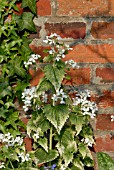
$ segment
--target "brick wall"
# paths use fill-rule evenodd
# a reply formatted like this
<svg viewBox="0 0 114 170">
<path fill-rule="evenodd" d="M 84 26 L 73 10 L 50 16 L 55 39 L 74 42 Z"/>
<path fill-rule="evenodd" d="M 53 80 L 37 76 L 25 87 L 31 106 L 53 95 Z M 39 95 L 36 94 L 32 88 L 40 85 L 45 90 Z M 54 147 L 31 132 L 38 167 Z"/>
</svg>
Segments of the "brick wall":
<svg viewBox="0 0 114 170">
<path fill-rule="evenodd" d="M 92 125 L 94 130 L 96 143 L 94 147 L 95 153 L 94 151 L 93 155 L 95 159 L 96 155 L 95 152 L 101 151 L 107 152 L 111 157 L 114 157 L 114 139 L 111 133 L 114 134 L 114 122 L 111 122 L 110 116 L 114 113 L 114 0 L 39 0 L 37 3 L 37 10 L 38 18 L 35 18 L 34 21 L 37 28 L 37 33 L 30 36 L 33 37 L 33 41 L 30 46 L 33 51 L 40 54 L 43 54 L 44 45 L 42 41 L 45 37 L 45 36 L 55 32 L 61 36 L 66 43 L 70 44 L 74 49 L 67 54 L 67 59 L 73 59 L 80 64 L 80 69 L 76 70 L 72 70 L 70 73 L 73 82 L 77 88 L 83 88 L 92 90 L 93 92 L 94 99 L 97 103 L 99 107 L 98 116 L 97 114 L 96 120 L 92 121 Z M 42 73 L 38 70 L 36 74 L 31 70 L 30 72 L 34 78 L 30 81 L 32 85 L 37 85 Z M 97 163 L 94 169 L 98 170 Z M 69 82 L 65 83 L 68 87 Z M 27 140 L 29 146 L 30 142 Z M 28 146 L 28 151 L 30 148 Z"/>
</svg>

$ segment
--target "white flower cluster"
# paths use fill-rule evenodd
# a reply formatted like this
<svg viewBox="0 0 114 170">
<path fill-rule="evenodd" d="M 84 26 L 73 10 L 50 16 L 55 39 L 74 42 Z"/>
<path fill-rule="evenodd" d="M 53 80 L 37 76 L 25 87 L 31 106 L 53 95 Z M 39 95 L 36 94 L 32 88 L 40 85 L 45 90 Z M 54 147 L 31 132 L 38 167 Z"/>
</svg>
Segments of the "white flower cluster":
<svg viewBox="0 0 114 170">
<path fill-rule="evenodd" d="M 24 64 L 26 68 L 27 67 L 30 65 L 31 65 L 36 62 L 37 59 L 41 58 L 41 56 L 37 54 L 32 54 L 27 62 L 25 60 Z"/>
<path fill-rule="evenodd" d="M 46 42 L 44 43 L 54 46 L 52 45 L 54 45 L 56 49 L 55 51 L 54 47 L 51 48 L 51 50 L 49 50 L 49 54 L 53 55 L 55 57 L 55 61 L 59 61 L 61 58 L 65 58 L 65 55 L 66 51 L 71 50 L 73 49 L 68 46 L 70 45 L 66 45 L 62 43 L 61 45 L 58 41 L 61 40 L 61 37 L 55 33 L 53 34 L 49 35 L 51 36 L 46 36 L 46 40 L 43 40 L 43 42 Z"/>
<path fill-rule="evenodd" d="M 57 94 L 53 94 L 52 99 L 55 103 L 56 102 L 59 100 L 60 100 L 60 104 L 65 104 L 64 98 L 65 100 L 68 96 L 63 92 L 63 89 L 59 89 L 61 90 L 57 90 L 56 93 Z"/>
<path fill-rule="evenodd" d="M 0 133 L 0 141 L 1 143 L 5 143 L 5 144 L 7 147 L 12 146 L 16 145 L 15 144 L 19 146 L 21 146 L 23 142 L 23 141 L 22 137 L 18 136 L 15 138 L 8 132 L 9 133 L 5 134 Z"/>
<path fill-rule="evenodd" d="M 72 60 L 64 61 L 66 62 L 64 63 L 69 65 L 73 68 L 79 68 L 78 64 L 73 60 L 71 59 Z"/>
<path fill-rule="evenodd" d="M 113 122 L 114 120 L 114 115 L 111 115 L 111 122 Z"/>
<path fill-rule="evenodd" d="M 89 139 L 90 138 L 87 138 L 80 140 L 85 143 L 86 144 L 88 145 L 86 146 L 92 147 L 92 146 L 94 142 Z"/>
<path fill-rule="evenodd" d="M 32 100 L 33 98 L 37 98 L 36 89 L 36 87 L 32 86 L 34 87 L 32 87 L 28 89 L 24 89 L 24 92 L 22 94 L 22 100 L 24 103 L 24 104 L 23 108 L 25 112 L 29 110 L 29 107 L 33 106 L 32 105 Z"/>
<path fill-rule="evenodd" d="M 42 101 L 43 103 L 47 103 L 48 97 L 48 95 L 44 92 L 42 92 Z"/>
<path fill-rule="evenodd" d="M 83 115 L 88 115 L 92 118 L 93 118 L 97 115 L 95 114 L 97 110 L 98 112 L 98 108 L 95 102 L 92 102 L 88 100 L 88 97 L 90 97 L 90 91 L 88 90 L 83 90 L 85 91 L 80 91 L 77 95 L 76 93 L 76 98 L 73 98 L 73 105 L 77 105 L 75 106 L 80 105 L 81 106 L 81 110 Z"/>
<path fill-rule="evenodd" d="M 49 35 L 51 36 L 46 36 L 46 39 L 42 41 L 45 43 L 51 45 L 56 45 L 56 41 L 59 40 L 61 40 L 61 37 L 55 33 L 53 34 Z"/>
<path fill-rule="evenodd" d="M 23 152 L 21 153 L 20 154 L 19 152 L 18 157 L 22 159 L 21 160 L 22 162 L 29 161 L 31 159 L 29 154 L 27 152 L 26 156 Z"/>
<path fill-rule="evenodd" d="M 5 168 L 5 163 L 4 162 L 0 162 L 0 169 L 3 168 Z"/>
</svg>

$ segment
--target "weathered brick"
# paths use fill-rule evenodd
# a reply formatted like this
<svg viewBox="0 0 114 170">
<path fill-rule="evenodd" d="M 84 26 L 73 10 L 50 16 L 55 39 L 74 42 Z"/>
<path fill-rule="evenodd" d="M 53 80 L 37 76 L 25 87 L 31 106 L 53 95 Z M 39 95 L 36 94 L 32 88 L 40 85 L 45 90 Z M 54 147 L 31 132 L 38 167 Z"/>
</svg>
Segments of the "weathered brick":
<svg viewBox="0 0 114 170">
<path fill-rule="evenodd" d="M 98 152 L 107 151 L 108 152 L 109 151 L 113 151 L 114 149 L 114 139 L 111 139 L 111 135 L 109 134 L 105 135 L 103 135 L 95 138 L 96 142 L 96 144 L 94 146 L 95 151 Z"/>
<path fill-rule="evenodd" d="M 114 68 L 97 68 L 96 71 L 96 76 L 100 78 L 101 79 L 100 82 L 103 83 L 113 83 L 114 81 Z"/>
<path fill-rule="evenodd" d="M 76 22 L 74 23 L 52 23 L 54 24 L 47 23 L 45 24 L 45 28 L 47 32 L 48 36 L 49 35 L 52 33 L 56 33 L 62 37 L 63 38 L 70 38 L 68 37 L 76 39 L 80 38 L 84 38 L 86 33 L 86 24 L 82 22 Z"/>
<path fill-rule="evenodd" d="M 111 122 L 111 115 L 109 114 L 100 114 L 96 116 L 96 129 L 99 130 L 114 130 L 114 122 Z"/>
<path fill-rule="evenodd" d="M 66 60 L 72 59 L 77 62 L 93 63 L 103 63 L 114 62 L 114 45 L 109 44 L 95 45 L 82 45 L 78 44 L 80 45 L 73 46 L 73 50 L 71 51 L 69 51 L 69 53 L 65 59 Z"/>
<path fill-rule="evenodd" d="M 31 81 L 30 79 L 30 83 L 33 87 L 34 86 L 38 85 L 39 82 L 42 77 L 43 79 L 44 73 L 39 69 L 36 71 L 32 69 L 29 69 L 29 73 L 32 77 Z"/>
<path fill-rule="evenodd" d="M 99 108 L 103 108 L 114 107 L 114 91 L 103 91 L 102 95 L 101 95 L 96 98 L 96 102 L 97 102 Z"/>
<path fill-rule="evenodd" d="M 106 23 L 108 22 L 93 22 L 91 32 L 92 36 L 97 39 L 102 39 L 113 38 L 114 40 L 114 22 Z"/>
<path fill-rule="evenodd" d="M 90 82 L 90 68 L 82 68 L 78 69 L 74 69 L 76 70 L 72 69 L 68 72 L 68 76 L 69 74 L 71 79 L 69 80 L 64 80 L 63 83 L 65 85 L 76 85 L 85 84 L 89 84 Z"/>
<path fill-rule="evenodd" d="M 91 16 L 91 17 L 98 16 L 114 16 L 114 1 L 112 0 L 87 0 L 89 1 L 85 0 L 69 0 L 71 1 L 67 0 L 57 0 L 58 4 L 58 6 L 57 15 L 62 16 Z"/>
<path fill-rule="evenodd" d="M 50 0 L 38 0 L 36 4 L 37 6 L 37 14 L 40 16 L 47 16 L 51 15 L 51 4 Z"/>
<path fill-rule="evenodd" d="M 27 138 L 24 138 L 25 147 L 27 151 L 31 151 L 32 149 L 32 142 L 33 142 L 31 138 L 25 137 Z"/>
</svg>

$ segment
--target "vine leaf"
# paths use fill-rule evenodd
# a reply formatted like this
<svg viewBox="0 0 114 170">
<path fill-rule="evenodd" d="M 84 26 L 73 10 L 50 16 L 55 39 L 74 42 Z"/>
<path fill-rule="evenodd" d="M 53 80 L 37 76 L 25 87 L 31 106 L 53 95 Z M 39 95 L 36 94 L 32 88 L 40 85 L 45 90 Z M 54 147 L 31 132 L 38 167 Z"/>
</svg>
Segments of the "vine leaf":
<svg viewBox="0 0 114 170">
<path fill-rule="evenodd" d="M 47 105 L 44 107 L 44 112 L 46 117 L 52 124 L 56 129 L 59 134 L 66 121 L 69 115 L 68 107 L 65 105 L 59 105 L 55 106 Z"/>
<path fill-rule="evenodd" d="M 25 29 L 27 29 L 27 30 L 35 32 L 36 30 L 35 26 L 33 22 L 33 19 L 34 15 L 30 12 L 22 12 L 24 13 L 20 16 L 14 15 L 14 19 L 17 23 L 19 28 L 19 31 L 21 31 Z"/>
<path fill-rule="evenodd" d="M 107 154 L 102 152 L 98 152 L 97 155 L 98 162 L 99 170 L 105 170 L 103 169 L 107 170 L 111 170 L 114 169 L 114 160 Z"/>
<path fill-rule="evenodd" d="M 64 70 L 60 68 L 54 67 L 51 65 L 46 65 L 44 69 L 45 75 L 47 79 L 48 80 L 52 83 L 55 88 L 55 89 L 59 89 L 61 85 L 62 81 L 64 77 L 65 72 L 64 71 Z"/>
<path fill-rule="evenodd" d="M 28 7 L 29 7 L 31 11 L 35 14 L 36 14 L 36 0 L 22 0 L 22 6 L 23 8 Z"/>
<path fill-rule="evenodd" d="M 35 156 L 38 161 L 38 164 L 43 163 L 49 162 L 54 160 L 59 156 L 57 151 L 55 150 L 51 150 L 48 152 L 47 152 L 44 150 L 40 148 L 41 149 L 39 149 L 35 152 Z"/>
</svg>

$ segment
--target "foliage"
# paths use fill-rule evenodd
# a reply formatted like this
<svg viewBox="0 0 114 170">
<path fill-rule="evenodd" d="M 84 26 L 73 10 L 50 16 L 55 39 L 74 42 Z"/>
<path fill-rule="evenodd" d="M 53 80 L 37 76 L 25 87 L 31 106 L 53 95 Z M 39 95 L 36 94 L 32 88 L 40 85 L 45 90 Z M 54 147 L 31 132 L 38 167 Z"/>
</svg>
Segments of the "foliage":
<svg viewBox="0 0 114 170">
<path fill-rule="evenodd" d="M 14 145 L 8 147 L 6 143 L 6 138 L 3 138 L 3 134 L 5 135 L 10 134 L 7 142 L 13 140 L 14 143 L 14 138 L 21 136 L 20 128 L 27 129 L 21 120 L 19 119 L 20 113 L 16 106 L 17 100 L 21 98 L 21 94 L 24 88 L 29 85 L 30 75 L 29 77 L 28 72 L 24 65 L 24 61 L 27 60 L 29 56 L 32 52 L 29 47 L 30 40 L 26 39 L 31 31 L 35 31 L 35 27 L 33 21 L 33 19 L 36 14 L 35 12 L 36 6 L 34 3 L 31 10 L 31 4 L 26 4 L 26 8 L 32 11 L 28 13 L 24 11 L 22 15 L 13 14 L 20 12 L 16 5 L 19 0 L 0 0 L 0 169 L 5 167 L 5 169 L 11 169 L 26 166 L 30 167 L 30 162 L 21 163 L 19 156 L 19 150 L 26 154 L 25 147 L 23 143 L 22 146 Z M 18 2 L 21 2 L 24 4 L 25 2 L 24 0 Z M 21 26 L 21 23 L 25 23 Z"/>
<path fill-rule="evenodd" d="M 93 160 L 91 155 L 90 148 L 94 142 L 92 129 L 90 125 L 90 119 L 95 117 L 95 112 L 97 111 L 97 107 L 95 103 L 90 101 L 90 93 L 88 90 L 77 93 L 74 88 L 71 95 L 68 90 L 64 87 L 62 83 L 64 79 L 70 79 L 69 75 L 67 75 L 67 71 L 72 67 L 73 69 L 78 68 L 77 63 L 72 60 L 64 62 L 63 60 L 68 52 L 68 51 L 72 49 L 61 41 L 61 37 L 55 34 L 46 37 L 45 43 L 50 45 L 51 50 L 45 50 L 46 54 L 44 58 L 38 54 L 33 54 L 29 47 L 30 40 L 27 39 L 30 33 L 35 31 L 35 27 L 33 21 L 33 19 L 36 14 L 36 0 L 30 1 L 32 0 L 0 0 L 0 44 L 1 42 L 0 51 L 0 125 L 0 168 L 8 170 L 13 169 L 28 170 L 45 169 L 49 168 L 53 170 L 55 169 L 62 170 L 77 169 L 82 170 L 86 167 L 93 167 Z M 21 128 L 26 128 L 19 118 L 20 112 L 16 105 L 18 101 L 23 102 L 23 109 L 26 113 L 30 111 L 32 116 L 27 125 L 27 135 L 33 139 L 33 151 L 27 153 L 23 141 L 23 136 L 20 131 Z M 28 70 L 31 65 L 42 70 L 44 76 L 36 87 L 31 87 L 29 83 L 30 79 L 30 75 L 28 74 Z M 30 12 L 23 12 L 20 16 L 19 11 L 16 5 L 17 2 L 22 2 L 22 7 L 26 9 Z M 13 13 L 15 12 L 19 15 Z"/>
<path fill-rule="evenodd" d="M 44 76 L 36 87 L 29 87 L 25 89 L 22 94 L 23 108 L 26 113 L 31 109 L 32 116 L 27 125 L 27 133 L 29 137 L 33 139 L 33 148 L 35 157 L 35 161 L 33 160 L 36 164 L 45 164 L 44 169 L 48 168 L 61 170 L 76 169 L 82 170 L 86 167 L 91 167 L 94 165 L 91 153 L 89 147 L 91 147 L 94 142 L 92 129 L 90 125 L 90 119 L 95 117 L 95 112 L 97 111 L 97 107 L 95 103 L 89 100 L 90 96 L 90 91 L 86 90 L 78 92 L 78 93 L 74 90 L 71 95 L 63 85 L 63 79 L 67 78 L 67 71 L 71 68 L 78 68 L 78 64 L 71 60 L 65 62 L 62 60 L 71 48 L 67 45 L 61 42 L 61 37 L 56 34 L 52 34 L 46 37 L 45 43 L 49 44 L 51 49 L 49 50 L 45 50 L 46 56 L 43 58 L 37 54 L 32 55 L 27 62 L 24 63 L 27 68 L 33 63 L 37 70 L 37 65 L 36 60 L 38 60 L 38 68 L 40 68 L 44 74 Z M 52 166 L 56 165 L 55 168 Z M 41 64 L 45 63 L 45 65 Z"/>
<path fill-rule="evenodd" d="M 107 170 L 111 170 L 114 169 L 114 160 L 107 154 L 102 152 L 98 152 L 97 155 L 98 162 L 99 170 L 105 170 L 103 169 Z"/>
</svg>

